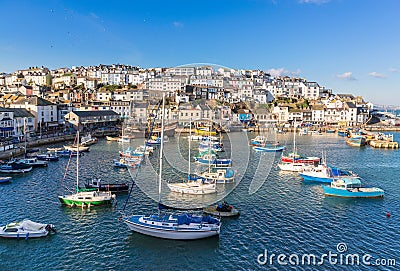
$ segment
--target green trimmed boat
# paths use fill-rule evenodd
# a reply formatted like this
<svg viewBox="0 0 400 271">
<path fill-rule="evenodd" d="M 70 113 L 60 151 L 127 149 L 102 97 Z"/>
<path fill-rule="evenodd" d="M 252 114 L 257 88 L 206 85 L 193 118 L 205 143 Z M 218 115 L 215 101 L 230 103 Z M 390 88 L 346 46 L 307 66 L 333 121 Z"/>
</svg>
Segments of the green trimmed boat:
<svg viewBox="0 0 400 271">
<path fill-rule="evenodd" d="M 79 131 L 78 127 L 77 137 L 78 143 L 77 145 L 78 147 L 77 151 L 78 155 L 76 156 L 77 160 L 76 173 L 76 193 L 68 195 L 59 196 L 58 198 L 61 204 L 73 207 L 76 206 L 84 208 L 84 207 L 88 207 L 88 208 L 92 206 L 112 204 L 115 199 L 115 195 L 108 191 L 104 192 L 100 191 L 94 191 L 86 189 L 79 188 Z"/>
</svg>

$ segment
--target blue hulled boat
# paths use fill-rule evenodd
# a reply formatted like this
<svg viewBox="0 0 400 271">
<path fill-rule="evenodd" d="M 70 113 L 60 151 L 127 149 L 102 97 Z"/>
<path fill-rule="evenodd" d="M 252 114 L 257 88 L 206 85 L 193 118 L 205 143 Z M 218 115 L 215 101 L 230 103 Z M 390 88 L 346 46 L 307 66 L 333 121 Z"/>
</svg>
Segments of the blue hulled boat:
<svg viewBox="0 0 400 271">
<path fill-rule="evenodd" d="M 253 146 L 253 149 L 257 151 L 264 152 L 279 152 L 285 150 L 286 147 L 278 144 L 266 144 L 263 146 Z"/>
<path fill-rule="evenodd" d="M 196 156 L 195 159 L 196 162 L 204 165 L 208 165 L 220 167 L 227 167 L 231 166 L 232 160 L 230 159 L 219 159 L 215 153 L 205 152 L 206 153 L 203 152 Z"/>
<path fill-rule="evenodd" d="M 352 177 L 350 176 L 356 177 L 357 175 L 349 171 L 345 171 L 334 167 L 328 166 L 324 164 L 319 164 L 321 165 L 315 166 L 304 167 L 304 168 L 299 174 L 304 180 L 305 181 L 314 182 L 327 183 L 331 183 L 333 178 L 348 177 Z"/>
<path fill-rule="evenodd" d="M 328 196 L 346 197 L 351 198 L 365 198 L 382 197 L 384 196 L 384 192 L 382 189 L 374 187 L 362 187 L 361 182 L 361 177 L 342 177 L 344 178 L 339 178 L 332 181 L 330 186 L 323 186 L 324 194 Z"/>
</svg>

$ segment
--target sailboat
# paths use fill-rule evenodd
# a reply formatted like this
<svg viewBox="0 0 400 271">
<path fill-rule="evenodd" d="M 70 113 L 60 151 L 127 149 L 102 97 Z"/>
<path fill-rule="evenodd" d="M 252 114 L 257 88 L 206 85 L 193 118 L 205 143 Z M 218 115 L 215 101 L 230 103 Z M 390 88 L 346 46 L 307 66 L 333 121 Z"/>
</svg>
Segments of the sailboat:
<svg viewBox="0 0 400 271">
<path fill-rule="evenodd" d="M 79 206 L 83 208 L 86 207 L 90 208 L 93 204 L 95 206 L 99 205 L 110 204 L 115 200 L 115 194 L 113 194 L 109 191 L 101 192 L 103 191 L 84 191 L 79 188 L 79 152 L 80 148 L 79 141 L 79 127 L 78 125 L 77 134 L 77 151 L 78 155 L 76 155 L 76 193 L 68 195 L 59 196 L 58 198 L 61 204 L 73 207 L 74 206 Z"/>
<path fill-rule="evenodd" d="M 305 163 L 301 163 L 296 161 L 297 152 L 296 147 L 296 122 L 294 125 L 293 145 L 293 153 L 288 155 L 293 158 L 292 159 L 291 161 L 285 161 L 282 154 L 282 162 L 284 163 L 279 163 L 278 166 L 281 169 L 279 170 L 285 171 L 298 172 L 302 171 L 305 166 Z"/>
<path fill-rule="evenodd" d="M 206 184 L 202 178 L 192 178 L 190 174 L 190 167 L 191 159 L 190 161 L 191 149 L 191 140 L 189 140 L 189 148 L 188 153 L 189 151 L 188 166 L 188 178 L 187 182 L 171 183 L 167 184 L 169 188 L 172 192 L 176 192 L 184 194 L 191 194 L 200 195 L 216 193 L 216 182 L 207 183 Z M 189 139 L 191 136 L 191 119 L 190 122 L 190 132 Z"/>
<path fill-rule="evenodd" d="M 199 239 L 219 235 L 221 224 L 220 220 L 212 217 L 203 215 L 199 216 L 190 214 L 186 212 L 175 214 L 161 214 L 161 209 L 166 206 L 161 203 L 162 172 L 164 140 L 161 140 L 160 149 L 158 185 L 158 214 L 150 215 L 140 215 L 124 216 L 120 219 L 128 225 L 129 229 L 136 232 L 155 237 L 169 239 L 188 240 Z M 165 105 L 165 93 L 163 93 L 161 128 L 161 138 L 164 138 L 164 127 Z"/>
</svg>

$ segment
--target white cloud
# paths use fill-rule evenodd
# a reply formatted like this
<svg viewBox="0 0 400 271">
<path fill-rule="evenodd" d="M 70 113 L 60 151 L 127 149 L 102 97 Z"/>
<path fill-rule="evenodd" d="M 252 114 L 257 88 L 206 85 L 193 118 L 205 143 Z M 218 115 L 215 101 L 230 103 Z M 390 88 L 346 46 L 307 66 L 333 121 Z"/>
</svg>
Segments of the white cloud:
<svg viewBox="0 0 400 271">
<path fill-rule="evenodd" d="M 331 0 L 299 0 L 298 2 L 302 4 L 318 4 L 318 5 L 327 3 Z"/>
<path fill-rule="evenodd" d="M 389 71 L 393 73 L 399 72 L 400 71 L 396 68 L 390 68 Z"/>
<path fill-rule="evenodd" d="M 386 75 L 380 73 L 373 71 L 375 72 L 371 72 L 367 75 L 369 75 L 375 78 L 386 78 Z"/>
<path fill-rule="evenodd" d="M 299 76 L 301 72 L 300 69 L 298 69 L 295 71 L 289 71 L 284 68 L 280 68 L 274 69 L 276 68 L 272 68 L 266 71 L 270 74 L 270 75 L 274 77 L 281 76 Z"/>
<path fill-rule="evenodd" d="M 174 27 L 181 28 L 184 26 L 183 23 L 176 21 L 173 22 Z"/>
<path fill-rule="evenodd" d="M 352 81 L 357 80 L 353 75 L 352 72 L 347 72 L 340 74 L 336 75 L 336 77 L 340 79 Z"/>
</svg>

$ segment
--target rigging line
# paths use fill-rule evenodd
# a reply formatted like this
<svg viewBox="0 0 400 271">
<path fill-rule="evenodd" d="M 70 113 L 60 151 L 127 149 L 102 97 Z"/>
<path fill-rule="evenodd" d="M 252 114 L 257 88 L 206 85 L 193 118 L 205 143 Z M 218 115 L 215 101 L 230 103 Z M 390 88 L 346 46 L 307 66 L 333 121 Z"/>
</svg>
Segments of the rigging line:
<svg viewBox="0 0 400 271">
<path fill-rule="evenodd" d="M 71 150 L 70 156 L 68 160 L 68 161 L 65 172 L 64 171 L 64 176 L 63 176 L 61 185 L 64 185 L 64 182 L 68 172 L 68 170 L 72 156 L 72 152 Z M 73 145 L 75 145 L 77 140 L 77 136 L 76 134 Z M 76 154 L 79 155 L 79 153 Z"/>
<path fill-rule="evenodd" d="M 146 155 L 145 152 L 146 154 L 147 145 L 145 141 L 144 148 L 144 152 L 136 169 L 135 175 L 134 175 L 132 184 L 130 188 L 128 196 L 124 204 L 122 211 L 124 214 L 128 202 L 133 191 L 133 188 L 139 172 L 139 168 L 141 167 Z M 154 117 L 151 125 L 150 126 L 149 133 L 147 139 L 149 140 L 151 137 L 155 123 L 156 119 L 156 117 Z M 158 103 L 157 110 L 154 111 L 159 111 L 162 101 L 161 101 Z M 164 140 L 162 137 L 161 140 Z M 129 168 L 128 171 L 130 174 Z M 133 176 L 130 173 L 131 177 Z"/>
</svg>

